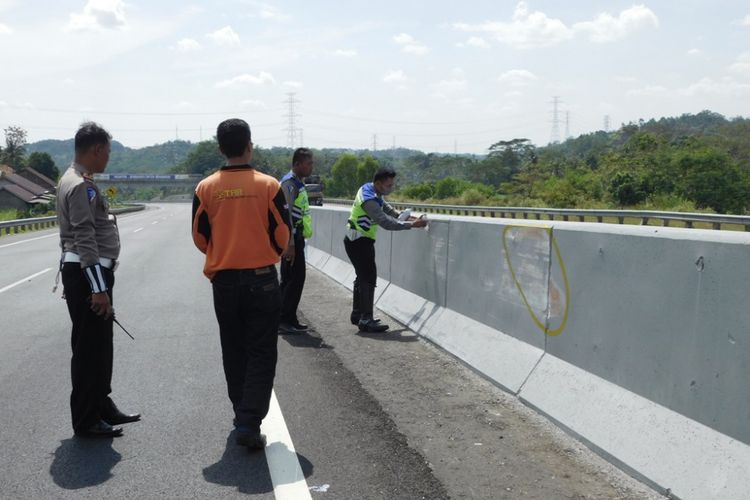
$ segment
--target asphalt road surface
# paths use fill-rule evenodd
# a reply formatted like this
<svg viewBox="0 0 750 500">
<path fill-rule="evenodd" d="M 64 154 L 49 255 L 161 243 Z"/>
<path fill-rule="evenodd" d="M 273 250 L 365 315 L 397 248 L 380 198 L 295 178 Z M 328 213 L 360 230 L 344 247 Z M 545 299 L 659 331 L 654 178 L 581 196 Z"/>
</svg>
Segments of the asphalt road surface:
<svg viewBox="0 0 750 500">
<path fill-rule="evenodd" d="M 98 440 L 73 437 L 69 415 L 70 323 L 60 289 L 51 293 L 59 257 L 57 229 L 0 237 L 0 498 L 163 498 L 390 499 L 633 499 L 662 497 L 613 467 L 529 409 L 446 354 L 389 319 L 393 330 L 386 334 L 359 334 L 348 322 L 350 292 L 310 267 L 300 313 L 315 329 L 310 334 L 279 338 L 279 359 L 272 410 L 262 427 L 268 438 L 266 450 L 252 453 L 234 443 L 231 408 L 226 393 L 210 284 L 202 274 L 203 256 L 191 244 L 189 204 L 162 204 L 119 218 L 122 252 L 114 290 L 114 303 L 119 321 L 136 337 L 133 341 L 115 327 L 115 360 L 112 397 L 123 410 L 142 412 L 142 422 L 125 425 L 124 437 Z"/>
</svg>

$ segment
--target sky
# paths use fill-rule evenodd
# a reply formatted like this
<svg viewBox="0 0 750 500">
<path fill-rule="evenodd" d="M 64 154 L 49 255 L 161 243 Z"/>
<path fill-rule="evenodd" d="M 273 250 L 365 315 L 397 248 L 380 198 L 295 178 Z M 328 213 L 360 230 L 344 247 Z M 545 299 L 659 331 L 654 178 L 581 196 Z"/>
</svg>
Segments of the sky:
<svg viewBox="0 0 750 500">
<path fill-rule="evenodd" d="M 104 125 L 118 141 L 130 147 L 142 147 L 178 138 L 195 142 L 213 137 L 218 122 L 231 117 L 243 118 L 251 125 L 255 145 L 387 149 L 395 146 L 445 153 L 483 153 L 496 141 L 525 137 L 541 147 L 553 140 L 603 130 L 608 116 L 610 130 L 628 122 L 711 110 L 729 117 L 750 116 L 750 3 L 743 1 L 654 0 L 645 2 L 576 0 L 569 2 L 545 0 L 392 1 L 350 0 L 343 2 L 216 0 L 210 2 L 123 0 L 66 0 L 46 1 L 0 0 L 0 129 L 14 124 L 27 130 L 29 141 L 72 138 L 79 123 L 91 119 Z"/>
</svg>

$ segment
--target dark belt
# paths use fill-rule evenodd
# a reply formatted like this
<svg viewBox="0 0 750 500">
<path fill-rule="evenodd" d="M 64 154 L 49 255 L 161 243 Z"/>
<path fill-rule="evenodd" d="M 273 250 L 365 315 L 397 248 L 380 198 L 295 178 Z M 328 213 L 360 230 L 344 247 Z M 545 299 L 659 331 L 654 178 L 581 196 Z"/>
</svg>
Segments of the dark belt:
<svg viewBox="0 0 750 500">
<path fill-rule="evenodd" d="M 258 268 L 236 269 L 225 269 L 217 271 L 216 276 L 222 275 L 229 276 L 237 276 L 245 274 L 252 274 L 258 276 L 269 274 L 275 271 L 275 266 L 271 265 Z"/>
</svg>

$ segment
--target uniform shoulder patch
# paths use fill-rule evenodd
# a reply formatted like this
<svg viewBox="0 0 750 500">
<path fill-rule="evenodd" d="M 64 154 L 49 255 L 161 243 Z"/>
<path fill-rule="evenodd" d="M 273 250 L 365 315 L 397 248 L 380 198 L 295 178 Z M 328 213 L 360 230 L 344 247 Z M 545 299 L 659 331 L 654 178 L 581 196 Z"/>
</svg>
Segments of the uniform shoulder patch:
<svg viewBox="0 0 750 500">
<path fill-rule="evenodd" d="M 87 186 L 86 190 L 89 202 L 91 202 L 95 199 L 96 195 L 97 194 L 95 189 L 91 186 Z"/>
</svg>

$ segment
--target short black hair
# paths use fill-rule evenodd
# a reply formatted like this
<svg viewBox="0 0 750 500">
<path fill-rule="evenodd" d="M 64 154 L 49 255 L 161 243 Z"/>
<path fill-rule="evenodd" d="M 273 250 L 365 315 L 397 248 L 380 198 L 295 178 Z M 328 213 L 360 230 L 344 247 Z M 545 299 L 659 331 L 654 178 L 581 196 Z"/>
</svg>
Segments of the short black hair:
<svg viewBox="0 0 750 500">
<path fill-rule="evenodd" d="M 94 122 L 90 121 L 81 124 L 75 135 L 74 144 L 75 152 L 80 153 L 84 153 L 93 146 L 98 145 L 107 145 L 111 140 L 111 135 L 100 125 Z"/>
<path fill-rule="evenodd" d="M 296 149 L 293 154 L 292 165 L 296 165 L 297 164 L 313 157 L 313 154 L 311 150 L 307 148 L 302 147 Z"/>
<path fill-rule="evenodd" d="M 393 168 L 387 166 L 383 166 L 378 168 L 378 169 L 375 173 L 373 179 L 373 183 L 388 178 L 394 178 L 397 174 Z"/>
<path fill-rule="evenodd" d="M 228 158 L 235 158 L 243 155 L 249 142 L 251 141 L 251 133 L 249 125 L 242 119 L 233 118 L 224 121 L 219 124 L 217 128 L 217 138 L 220 150 Z"/>
</svg>

